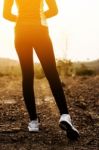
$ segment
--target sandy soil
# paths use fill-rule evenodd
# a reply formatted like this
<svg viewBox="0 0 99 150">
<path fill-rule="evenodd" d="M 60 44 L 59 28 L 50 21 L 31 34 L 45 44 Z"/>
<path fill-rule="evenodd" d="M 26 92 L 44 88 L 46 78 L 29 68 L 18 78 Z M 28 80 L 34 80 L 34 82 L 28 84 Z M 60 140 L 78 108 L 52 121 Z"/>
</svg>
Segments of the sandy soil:
<svg viewBox="0 0 99 150">
<path fill-rule="evenodd" d="M 40 118 L 41 125 L 40 126 L 40 133 L 29 133 L 27 127 L 28 122 L 29 120 L 22 96 L 21 89 L 21 77 L 16 77 L 4 76 L 0 78 L 0 150 L 98 150 L 99 146 L 99 109 L 99 76 L 87 77 L 77 77 L 73 78 L 71 77 L 67 77 L 63 79 L 64 84 L 63 85 L 64 91 L 67 96 L 68 107 L 72 118 L 73 122 L 79 131 L 80 133 L 80 139 L 75 142 L 70 141 L 67 137 L 65 132 L 60 129 L 58 124 L 59 116 L 58 110 L 55 104 L 55 102 L 51 92 L 47 81 L 45 78 L 40 80 L 35 79 L 35 90 L 36 100 L 38 115 Z"/>
</svg>

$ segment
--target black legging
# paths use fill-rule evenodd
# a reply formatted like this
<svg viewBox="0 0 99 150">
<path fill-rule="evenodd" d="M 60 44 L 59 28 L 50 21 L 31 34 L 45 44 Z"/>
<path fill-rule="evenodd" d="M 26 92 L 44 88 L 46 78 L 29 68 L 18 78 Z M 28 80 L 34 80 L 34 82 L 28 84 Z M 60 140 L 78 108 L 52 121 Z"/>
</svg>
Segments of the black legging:
<svg viewBox="0 0 99 150">
<path fill-rule="evenodd" d="M 21 26 L 16 26 L 15 31 L 15 47 L 18 54 L 19 59 L 22 71 L 23 83 L 22 81 L 23 90 L 23 94 L 26 106 L 31 120 L 33 120 L 37 118 L 36 108 L 35 104 L 34 85 L 33 86 L 34 79 L 33 52 L 33 48 L 34 48 L 39 59 L 43 68 L 45 75 L 48 80 L 50 86 L 57 105 L 59 109 L 60 113 L 60 114 L 64 114 L 68 113 L 68 111 L 65 97 L 59 77 L 56 67 L 56 64 L 54 55 L 53 50 L 52 43 L 49 36 L 48 28 L 43 26 L 38 26 L 26 25 L 19 25 Z"/>
</svg>

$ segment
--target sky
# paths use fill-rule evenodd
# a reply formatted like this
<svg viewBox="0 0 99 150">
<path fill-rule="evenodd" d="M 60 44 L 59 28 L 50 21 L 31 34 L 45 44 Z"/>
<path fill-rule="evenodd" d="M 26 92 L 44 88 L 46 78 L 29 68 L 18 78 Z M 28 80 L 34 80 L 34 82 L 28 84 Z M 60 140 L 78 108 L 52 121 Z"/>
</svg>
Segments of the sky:
<svg viewBox="0 0 99 150">
<path fill-rule="evenodd" d="M 53 44 L 55 56 L 56 58 L 65 59 L 69 59 L 73 61 L 82 61 L 99 59 L 99 0 L 56 0 L 58 6 L 59 12 L 57 16 L 52 18 L 53 19 L 48 19 L 48 23 L 50 35 Z M 3 19 L 2 14 L 3 4 L 3 0 L 0 0 L 0 57 L 4 57 L 18 60 L 18 59 L 14 46 L 14 29 L 15 23 L 12 23 Z M 16 13 L 16 10 L 14 5 L 13 10 L 13 12 Z M 38 61 L 36 55 L 35 56 L 35 61 Z"/>
</svg>

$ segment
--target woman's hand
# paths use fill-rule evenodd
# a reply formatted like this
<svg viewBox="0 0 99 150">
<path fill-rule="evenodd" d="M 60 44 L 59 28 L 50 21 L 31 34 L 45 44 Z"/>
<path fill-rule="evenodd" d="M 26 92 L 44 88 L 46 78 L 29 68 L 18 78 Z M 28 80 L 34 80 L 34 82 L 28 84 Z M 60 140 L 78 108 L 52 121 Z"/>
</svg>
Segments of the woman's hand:
<svg viewBox="0 0 99 150">
<path fill-rule="evenodd" d="M 12 12 L 12 8 L 14 0 L 4 0 L 3 14 L 3 17 L 8 20 L 11 21 L 16 22 L 17 18 L 17 16 L 13 14 L 12 14 L 11 10 Z"/>
</svg>

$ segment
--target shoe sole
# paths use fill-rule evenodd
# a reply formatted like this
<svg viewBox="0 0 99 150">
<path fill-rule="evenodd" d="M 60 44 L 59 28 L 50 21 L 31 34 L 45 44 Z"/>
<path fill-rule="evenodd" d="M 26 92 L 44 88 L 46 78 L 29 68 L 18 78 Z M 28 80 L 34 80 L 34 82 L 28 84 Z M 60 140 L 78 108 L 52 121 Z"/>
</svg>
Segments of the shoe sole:
<svg viewBox="0 0 99 150">
<path fill-rule="evenodd" d="M 28 128 L 29 132 L 31 132 L 38 133 L 39 131 L 39 129 L 36 129 L 34 130 L 29 127 Z"/>
<path fill-rule="evenodd" d="M 39 131 L 38 130 L 34 131 L 35 130 L 29 130 L 30 133 L 38 133 Z"/>
<path fill-rule="evenodd" d="M 78 132 L 72 128 L 72 126 L 68 123 L 64 121 L 62 121 L 62 123 L 61 121 L 59 125 L 61 129 L 66 131 L 67 133 L 67 137 L 71 140 L 78 140 L 79 136 L 80 137 Z"/>
</svg>

